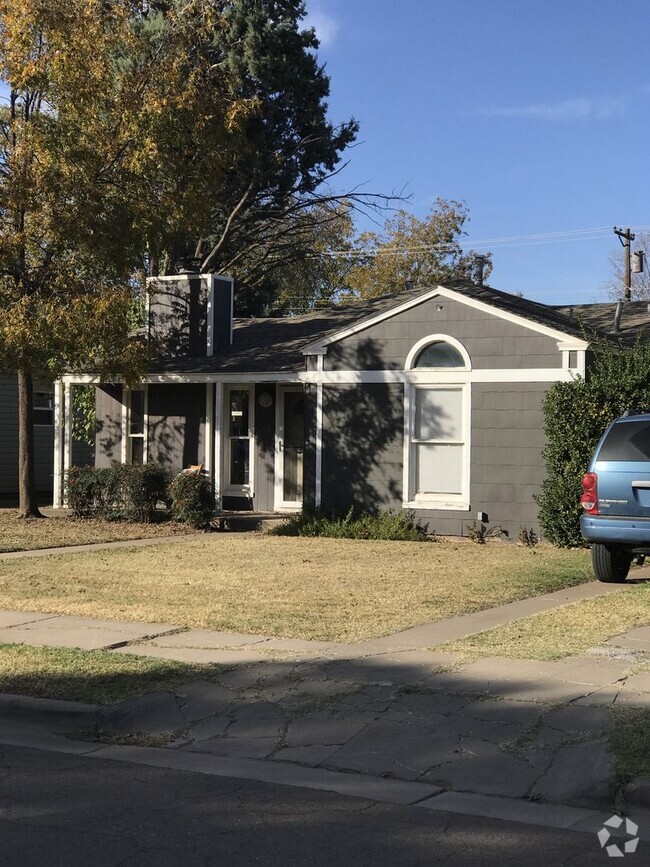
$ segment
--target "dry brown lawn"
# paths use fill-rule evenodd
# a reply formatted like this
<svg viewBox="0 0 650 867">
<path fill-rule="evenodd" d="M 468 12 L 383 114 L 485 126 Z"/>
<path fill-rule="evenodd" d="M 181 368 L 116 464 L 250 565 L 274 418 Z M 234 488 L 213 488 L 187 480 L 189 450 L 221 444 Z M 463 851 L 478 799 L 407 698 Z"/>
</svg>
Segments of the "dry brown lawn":
<svg viewBox="0 0 650 867">
<path fill-rule="evenodd" d="M 213 534 L 205 537 L 146 547 L 0 561 L 0 608 L 144 621 L 164 621 L 183 626 L 321 640 L 354 641 L 540 594 L 591 580 L 588 551 L 562 551 L 543 545 L 530 549 L 502 543 L 480 546 L 465 542 L 409 543 L 262 536 L 258 534 Z"/>
<path fill-rule="evenodd" d="M 16 518 L 16 509 L 0 509 L 0 553 L 54 547 L 64 547 L 103 542 L 118 541 L 184 534 L 194 531 L 184 525 L 172 522 L 144 524 L 90 519 L 76 519 L 62 515 L 50 518 L 23 520 Z"/>
<path fill-rule="evenodd" d="M 550 660 L 583 653 L 588 649 L 602 644 L 608 639 L 629 629 L 650 623 L 650 583 L 630 585 L 613 594 L 574 603 L 529 617 L 458 641 L 448 643 L 437 648 L 460 653 L 467 658 L 477 658 L 489 656 Z"/>
</svg>

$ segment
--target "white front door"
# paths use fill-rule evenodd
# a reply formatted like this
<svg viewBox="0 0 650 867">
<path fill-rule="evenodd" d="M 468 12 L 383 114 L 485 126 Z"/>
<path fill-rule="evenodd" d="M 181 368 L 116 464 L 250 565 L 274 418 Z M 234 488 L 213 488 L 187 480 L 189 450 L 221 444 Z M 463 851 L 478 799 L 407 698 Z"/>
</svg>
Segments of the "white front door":
<svg viewBox="0 0 650 867">
<path fill-rule="evenodd" d="M 278 386 L 276 409 L 276 436 L 274 510 L 301 510 L 303 501 L 304 419 L 304 390 L 300 387 L 286 387 Z"/>
</svg>

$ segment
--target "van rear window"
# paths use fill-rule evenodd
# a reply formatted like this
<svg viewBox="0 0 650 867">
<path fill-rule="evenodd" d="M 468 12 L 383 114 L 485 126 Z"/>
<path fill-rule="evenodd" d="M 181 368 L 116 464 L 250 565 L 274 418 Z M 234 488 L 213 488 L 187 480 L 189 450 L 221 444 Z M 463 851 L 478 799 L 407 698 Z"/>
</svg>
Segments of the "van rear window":
<svg viewBox="0 0 650 867">
<path fill-rule="evenodd" d="M 617 423 L 613 426 L 603 444 L 597 459 L 601 461 L 641 461 L 650 460 L 650 422 L 646 421 Z"/>
</svg>

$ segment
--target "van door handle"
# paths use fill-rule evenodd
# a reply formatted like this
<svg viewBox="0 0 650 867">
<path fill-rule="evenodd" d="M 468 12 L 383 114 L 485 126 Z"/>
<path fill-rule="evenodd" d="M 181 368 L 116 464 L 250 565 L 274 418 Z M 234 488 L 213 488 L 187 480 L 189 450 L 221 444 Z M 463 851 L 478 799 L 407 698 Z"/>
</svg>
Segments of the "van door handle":
<svg viewBox="0 0 650 867">
<path fill-rule="evenodd" d="M 650 480 L 634 480 L 631 484 L 633 488 L 646 489 L 650 489 Z"/>
</svg>

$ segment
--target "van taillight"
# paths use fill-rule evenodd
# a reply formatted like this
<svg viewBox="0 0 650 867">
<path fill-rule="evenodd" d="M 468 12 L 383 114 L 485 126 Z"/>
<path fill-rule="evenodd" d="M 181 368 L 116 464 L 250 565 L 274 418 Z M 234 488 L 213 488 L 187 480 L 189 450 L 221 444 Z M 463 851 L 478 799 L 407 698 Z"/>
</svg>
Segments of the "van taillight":
<svg viewBox="0 0 650 867">
<path fill-rule="evenodd" d="M 582 482 L 583 492 L 581 499 L 581 505 L 587 514 L 594 515 L 598 514 L 597 478 L 597 473 L 588 473 L 583 476 Z"/>
</svg>

